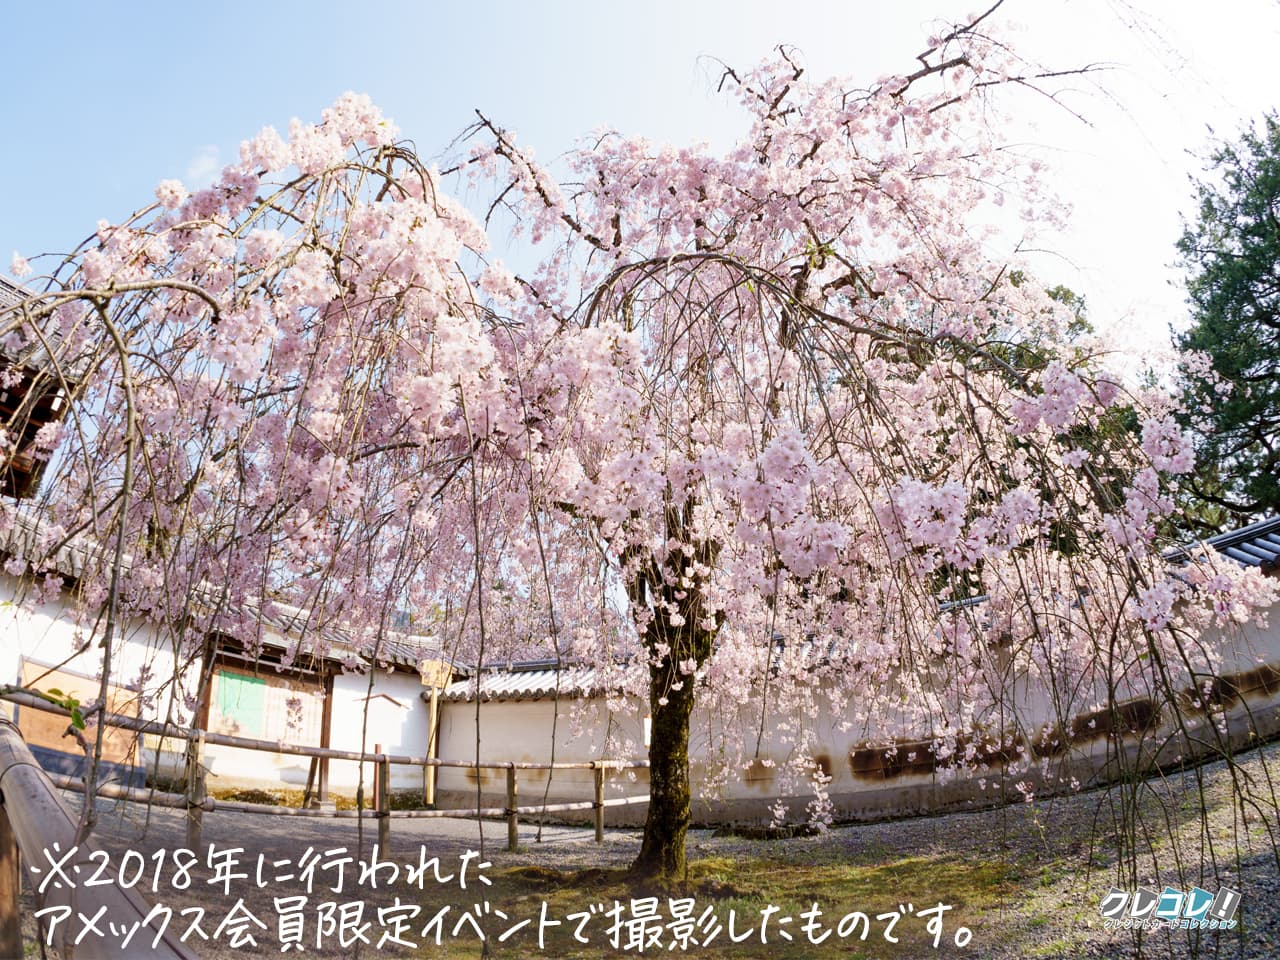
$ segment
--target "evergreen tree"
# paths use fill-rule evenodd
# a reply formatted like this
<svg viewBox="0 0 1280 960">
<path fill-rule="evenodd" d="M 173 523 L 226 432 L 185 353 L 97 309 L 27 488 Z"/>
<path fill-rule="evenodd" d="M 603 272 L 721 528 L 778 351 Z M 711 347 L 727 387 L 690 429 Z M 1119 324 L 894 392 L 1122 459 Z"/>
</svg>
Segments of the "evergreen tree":
<svg viewBox="0 0 1280 960">
<path fill-rule="evenodd" d="M 1187 273 L 1188 299 L 1194 323 L 1174 340 L 1182 350 L 1194 352 L 1180 367 L 1189 398 L 1184 423 L 1195 431 L 1201 469 L 1190 481 L 1194 515 L 1207 527 L 1280 512 L 1280 154 L 1280 119 L 1273 112 L 1242 133 L 1238 141 L 1217 143 L 1209 158 L 1206 180 L 1196 181 L 1197 211 L 1178 243 L 1181 264 Z"/>
</svg>

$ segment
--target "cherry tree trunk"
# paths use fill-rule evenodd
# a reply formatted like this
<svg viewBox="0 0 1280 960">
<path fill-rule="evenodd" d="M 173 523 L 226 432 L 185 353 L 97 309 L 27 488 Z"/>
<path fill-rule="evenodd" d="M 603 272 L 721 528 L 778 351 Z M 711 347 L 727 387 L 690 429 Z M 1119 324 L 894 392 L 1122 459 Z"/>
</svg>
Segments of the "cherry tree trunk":
<svg viewBox="0 0 1280 960">
<path fill-rule="evenodd" d="M 640 851 L 631 872 L 640 879 L 683 880 L 686 874 L 686 835 L 691 822 L 691 793 L 689 773 L 690 720 L 698 684 L 694 671 L 709 658 L 716 632 L 698 626 L 703 617 L 699 590 L 677 593 L 674 588 L 667 588 L 665 608 L 673 610 L 678 602 L 683 613 L 678 619 L 659 612 L 649 629 L 646 646 L 652 655 L 661 650 L 663 655 L 650 661 L 650 698 L 651 726 L 649 754 L 650 802 Z M 714 559 L 705 547 L 695 554 L 700 561 Z"/>
<path fill-rule="evenodd" d="M 652 721 L 649 753 L 650 799 L 641 849 L 632 869 L 634 875 L 645 878 L 666 879 L 683 879 L 686 869 L 686 834 L 691 822 L 689 766 L 688 750 L 691 713 L 694 701 L 694 683 L 687 676 L 680 689 L 671 690 L 671 669 L 668 663 L 651 668 L 650 701 Z"/>
</svg>

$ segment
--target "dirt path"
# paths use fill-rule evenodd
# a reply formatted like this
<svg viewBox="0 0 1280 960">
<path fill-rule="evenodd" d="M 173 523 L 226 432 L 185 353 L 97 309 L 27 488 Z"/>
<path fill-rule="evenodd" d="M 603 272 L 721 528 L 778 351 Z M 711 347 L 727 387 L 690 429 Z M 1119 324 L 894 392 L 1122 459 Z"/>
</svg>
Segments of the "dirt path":
<svg viewBox="0 0 1280 960">
<path fill-rule="evenodd" d="M 940 901 L 950 905 L 940 946 L 888 942 L 875 924 L 867 941 L 852 937 L 835 953 L 793 940 L 766 951 L 774 956 L 965 957 L 1179 957 L 1194 954 L 1251 959 L 1280 956 L 1280 881 L 1272 837 L 1280 837 L 1275 801 L 1268 785 L 1280 768 L 1280 744 L 1243 757 L 1233 777 L 1222 763 L 1136 786 L 965 814 L 836 828 L 816 836 L 764 841 L 693 830 L 688 841 L 698 908 L 759 910 L 753 891 L 792 891 L 796 912 L 812 900 L 832 919 L 858 909 L 872 916 L 899 908 L 904 929 L 917 911 Z M 186 940 L 202 958 L 279 954 L 290 933 L 277 898 L 306 896 L 305 940 L 308 956 L 478 956 L 467 936 L 401 953 L 377 940 L 407 903 L 422 905 L 413 927 L 419 931 L 438 903 L 451 903 L 445 933 L 473 907 L 486 929 L 504 929 L 493 910 L 536 923 L 543 901 L 566 913 L 610 904 L 608 869 L 625 867 L 638 849 L 638 831 L 610 830 L 599 846 L 587 827 L 546 827 L 539 843 L 534 824 L 521 823 L 519 852 L 507 853 L 505 823 L 483 823 L 484 845 L 476 822 L 456 820 L 393 820 L 389 860 L 402 865 L 395 884 L 388 886 L 389 866 L 377 873 L 378 888 L 357 884 L 357 849 L 367 861 L 377 832 L 367 820 L 361 849 L 355 822 L 216 813 L 205 815 L 203 860 L 187 874 L 192 881 L 181 890 L 173 853 L 186 843 L 182 813 L 103 802 L 99 838 L 110 854 L 111 870 L 147 868 L 138 889 L 151 899 L 173 909 L 173 929 L 185 929 L 199 909 L 207 919 Z M 1236 929 L 1190 936 L 1184 931 L 1147 933 L 1139 944 L 1128 932 L 1105 929 L 1098 905 L 1113 888 L 1129 891 L 1138 886 L 1237 890 L 1241 896 Z M 580 948 L 560 929 L 561 940 L 540 955 L 589 957 L 640 951 L 612 951 L 603 934 Z M 361 902 L 371 947 L 342 946 L 338 918 Z M 222 923 L 238 902 L 263 925 L 241 919 L 258 946 L 231 947 L 235 925 Z M 713 949 L 684 951 L 719 956 L 757 956 L 755 938 L 727 950 L 727 935 Z M 228 853 L 242 877 L 217 883 L 218 850 Z M 404 865 L 432 864 L 421 888 L 408 883 Z M 495 946 L 494 956 L 527 956 L 533 949 Z M 120 956 L 147 956 L 140 934 Z M 311 862 L 311 880 L 283 878 Z M 962 949 L 951 939 L 962 925 L 972 934 Z M 331 937 L 315 943 L 328 908 Z M 1132 857 L 1121 853 L 1127 835 L 1139 837 Z M 156 864 L 161 868 L 155 894 L 150 890 Z"/>
</svg>

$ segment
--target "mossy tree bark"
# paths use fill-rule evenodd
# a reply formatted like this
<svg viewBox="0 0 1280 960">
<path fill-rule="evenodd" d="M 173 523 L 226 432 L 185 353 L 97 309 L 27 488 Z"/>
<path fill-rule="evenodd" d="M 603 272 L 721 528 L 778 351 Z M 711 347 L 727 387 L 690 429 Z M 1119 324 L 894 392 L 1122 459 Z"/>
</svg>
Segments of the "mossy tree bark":
<svg viewBox="0 0 1280 960">
<path fill-rule="evenodd" d="M 682 880 L 686 873 L 686 837 L 691 821 L 691 792 L 689 770 L 689 741 L 691 717 L 696 698 L 696 671 L 710 655 L 721 620 L 719 613 L 708 613 L 704 605 L 707 580 L 720 548 L 715 542 L 696 541 L 688 553 L 676 549 L 660 564 L 652 560 L 638 571 L 628 586 L 633 605 L 649 614 L 642 631 L 650 661 L 649 701 L 652 720 L 649 753 L 650 800 L 640 852 L 632 868 L 633 877 L 663 881 Z M 694 502 L 688 500 L 681 508 L 667 507 L 667 533 L 685 542 Z"/>
<path fill-rule="evenodd" d="M 691 798 L 688 751 L 690 720 L 694 699 L 694 685 L 691 677 L 686 677 L 679 690 L 671 690 L 674 666 L 669 660 L 659 668 L 651 668 L 650 705 L 652 720 L 649 755 L 650 800 L 640 852 L 632 868 L 634 874 L 645 878 L 678 879 L 685 875 L 686 865 L 685 837 L 691 822 Z"/>
</svg>

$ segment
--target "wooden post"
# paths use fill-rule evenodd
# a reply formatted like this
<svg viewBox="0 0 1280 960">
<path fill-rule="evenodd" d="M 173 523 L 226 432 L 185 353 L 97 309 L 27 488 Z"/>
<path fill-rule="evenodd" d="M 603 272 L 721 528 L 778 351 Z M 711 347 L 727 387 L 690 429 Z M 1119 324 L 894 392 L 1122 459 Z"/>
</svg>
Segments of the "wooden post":
<svg viewBox="0 0 1280 960">
<path fill-rule="evenodd" d="M 427 758 L 432 759 L 436 757 L 438 746 L 439 689 L 433 685 L 430 692 L 429 713 L 429 727 L 427 743 Z M 435 804 L 435 799 L 437 775 L 437 766 L 430 764 L 426 764 L 423 771 L 423 803 L 428 808 L 433 808 Z"/>
<path fill-rule="evenodd" d="M 507 769 L 507 801 L 508 851 L 516 852 L 518 845 L 518 816 L 516 809 L 518 805 L 517 800 L 518 789 L 517 782 L 517 770 L 512 762 Z"/>
<path fill-rule="evenodd" d="M 0 957 L 23 957 L 23 952 L 19 900 L 21 889 L 20 879 L 19 850 L 2 800 L 0 800 Z"/>
<path fill-rule="evenodd" d="M 332 709 L 334 697 L 334 677 L 332 673 L 326 673 L 323 680 L 324 688 L 324 696 L 322 712 L 320 747 L 327 749 L 331 747 Z M 319 759 L 318 772 L 318 800 L 322 805 L 329 800 L 329 785 L 330 761 L 327 756 Z"/>
<path fill-rule="evenodd" d="M 304 792 L 304 796 L 301 804 L 301 808 L 305 809 L 309 807 L 311 802 L 313 788 L 317 773 L 319 758 L 313 756 L 310 761 L 308 775 Z"/>
<path fill-rule="evenodd" d="M 323 804 L 329 800 L 329 757 L 321 757 L 319 763 L 317 798 L 318 802 Z"/>
<path fill-rule="evenodd" d="M 205 747 L 205 731 L 199 730 L 196 739 L 188 741 L 187 758 L 187 781 L 186 842 L 187 848 L 196 853 L 201 849 L 202 822 L 203 812 L 202 805 L 205 799 L 205 769 L 204 765 Z"/>
<path fill-rule="evenodd" d="M 384 857 L 389 848 L 390 840 L 390 763 L 386 754 L 380 754 L 377 777 L 377 795 L 375 799 L 377 811 L 379 847 Z"/>
<path fill-rule="evenodd" d="M 599 762 L 593 762 L 595 837 L 596 843 L 603 843 L 604 837 L 604 779 L 605 767 Z"/>
</svg>

